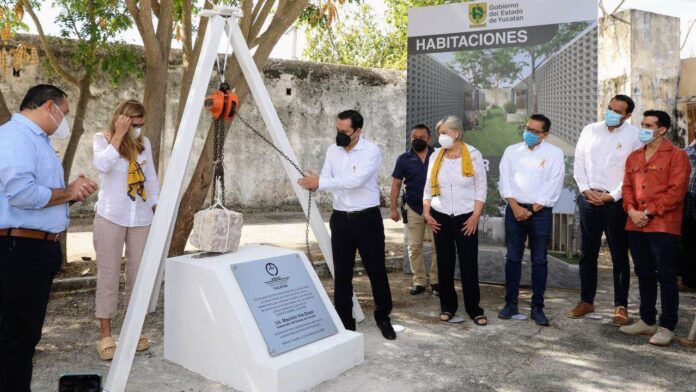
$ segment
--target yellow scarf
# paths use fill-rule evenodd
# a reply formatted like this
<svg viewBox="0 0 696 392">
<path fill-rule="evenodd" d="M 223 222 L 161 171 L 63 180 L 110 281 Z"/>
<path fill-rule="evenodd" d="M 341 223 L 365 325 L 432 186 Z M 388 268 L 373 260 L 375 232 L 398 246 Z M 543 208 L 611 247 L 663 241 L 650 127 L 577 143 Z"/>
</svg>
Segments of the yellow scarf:
<svg viewBox="0 0 696 392">
<path fill-rule="evenodd" d="M 444 157 L 446 149 L 442 147 L 437 154 L 431 173 L 431 182 L 432 196 L 435 197 L 440 195 L 440 189 L 438 176 Z M 474 170 L 471 158 L 466 144 L 462 142 L 461 144 L 461 162 L 462 176 L 467 177 L 474 177 Z"/>
<path fill-rule="evenodd" d="M 127 181 L 128 181 L 127 192 L 129 198 L 133 201 L 135 201 L 137 196 L 139 195 L 143 201 L 147 201 L 147 193 L 144 185 L 146 180 L 141 166 L 137 161 L 137 153 L 133 153 L 134 157 L 130 160 Z"/>
</svg>

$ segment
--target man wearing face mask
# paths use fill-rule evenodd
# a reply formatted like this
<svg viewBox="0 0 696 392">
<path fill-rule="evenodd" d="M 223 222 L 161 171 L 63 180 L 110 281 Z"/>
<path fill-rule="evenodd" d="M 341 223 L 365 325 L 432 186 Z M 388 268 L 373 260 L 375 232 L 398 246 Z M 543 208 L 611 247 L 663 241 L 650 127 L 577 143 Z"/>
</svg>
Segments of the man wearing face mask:
<svg viewBox="0 0 696 392">
<path fill-rule="evenodd" d="M 39 341 L 53 278 L 60 268 L 62 257 L 58 235 L 67 229 L 69 222 L 68 203 L 84 200 L 97 189 L 96 184 L 82 175 L 66 187 L 61 163 L 48 137 L 65 137 L 70 132 L 66 118 L 69 111 L 67 96 L 62 90 L 50 85 L 39 85 L 29 89 L 20 106 L 20 113 L 15 113 L 9 121 L 0 127 L 0 214 L 0 391 L 29 391 L 32 372 L 32 359 L 36 345 Z"/>
<path fill-rule="evenodd" d="M 413 276 L 413 284 L 410 290 L 410 295 L 417 295 L 425 292 L 429 274 L 433 294 L 438 295 L 437 260 L 434 245 L 431 260 L 431 267 L 428 275 L 426 275 L 423 251 L 423 244 L 424 236 L 428 235 L 432 239 L 432 231 L 423 218 L 423 191 L 427 175 L 427 169 L 430 156 L 434 150 L 429 145 L 431 140 L 429 127 L 419 123 L 411 130 L 411 149 L 398 157 L 392 176 L 392 184 L 390 196 L 391 206 L 391 218 L 397 223 L 400 219 L 397 209 L 398 205 L 398 197 L 400 193 L 402 181 L 406 187 L 404 198 L 406 217 L 405 221 L 408 231 L 408 245 L 409 259 Z"/>
<path fill-rule="evenodd" d="M 505 151 L 500 163 L 500 180 L 499 185 L 500 195 L 509 202 L 505 212 L 505 226 L 507 251 L 505 271 L 506 281 L 505 307 L 499 312 L 498 318 L 509 319 L 518 313 L 518 300 L 521 265 L 527 239 L 531 253 L 532 271 L 531 277 L 532 291 L 531 317 L 538 325 L 548 326 L 549 322 L 544 312 L 544 296 L 548 271 L 547 266 L 547 247 L 550 239 L 552 227 L 552 208 L 560 197 L 563 185 L 565 170 L 564 156 L 561 149 L 546 142 L 551 126 L 550 120 L 545 115 L 535 114 L 529 117 L 523 136 L 523 142 L 509 146 Z"/>
<path fill-rule="evenodd" d="M 681 232 L 685 196 L 691 169 L 686 152 L 674 146 L 665 136 L 671 125 L 671 119 L 667 113 L 657 110 L 644 111 L 639 137 L 646 146 L 633 152 L 627 159 L 622 191 L 624 209 L 629 217 L 626 224 L 630 249 L 639 283 L 640 297 L 640 320 L 631 325 L 621 327 L 620 332 L 631 335 L 652 335 L 649 342 L 654 345 L 663 346 L 669 345 L 675 338 L 674 330 L 678 319 L 679 296 L 674 265 L 676 255 L 677 239 Z M 661 313 L 658 326 L 656 306 L 658 281 L 661 295 Z"/>
<path fill-rule="evenodd" d="M 336 310 L 346 329 L 356 331 L 356 323 L 352 313 L 352 298 L 353 292 L 352 281 L 356 250 L 360 253 L 361 258 L 371 284 L 375 305 L 374 315 L 377 325 L 386 339 L 393 340 L 397 338 L 390 321 L 389 315 L 392 309 L 392 300 L 388 278 L 385 266 L 385 239 L 383 223 L 379 207 L 380 203 L 378 181 L 379 170 L 381 161 L 380 149 L 377 145 L 362 137 L 363 116 L 355 110 L 348 110 L 338 114 L 336 122 L 336 144 L 329 147 L 321 175 L 311 173 L 298 181 L 303 188 L 310 190 L 333 192 L 333 212 L 330 219 L 331 236 L 334 265 L 334 301 Z"/>
<path fill-rule="evenodd" d="M 613 325 L 620 326 L 627 324 L 629 320 L 627 309 L 630 279 L 630 268 L 628 254 L 628 240 L 625 225 L 627 217 L 621 203 L 621 191 L 626 160 L 629 154 L 642 146 L 638 136 L 638 129 L 626 122 L 630 118 L 635 106 L 631 98 L 624 95 L 617 95 L 609 102 L 604 121 L 587 125 L 582 132 L 576 146 L 574 162 L 574 177 L 581 194 L 578 198 L 582 244 L 582 257 L 579 263 L 581 290 L 580 302 L 567 315 L 571 318 L 581 318 L 594 311 L 594 300 L 597 288 L 597 277 L 598 257 L 602 239 L 602 233 L 606 235 L 612 257 L 614 284 L 614 308 Z"/>
</svg>

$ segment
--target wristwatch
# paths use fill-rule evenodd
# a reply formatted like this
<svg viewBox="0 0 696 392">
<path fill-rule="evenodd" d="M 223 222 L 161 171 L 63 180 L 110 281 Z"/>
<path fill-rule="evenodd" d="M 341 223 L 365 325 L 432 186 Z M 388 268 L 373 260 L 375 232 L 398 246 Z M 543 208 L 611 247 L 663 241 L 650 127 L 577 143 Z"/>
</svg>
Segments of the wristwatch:
<svg viewBox="0 0 696 392">
<path fill-rule="evenodd" d="M 642 212 L 650 219 L 654 216 L 652 214 L 647 208 Z"/>
</svg>

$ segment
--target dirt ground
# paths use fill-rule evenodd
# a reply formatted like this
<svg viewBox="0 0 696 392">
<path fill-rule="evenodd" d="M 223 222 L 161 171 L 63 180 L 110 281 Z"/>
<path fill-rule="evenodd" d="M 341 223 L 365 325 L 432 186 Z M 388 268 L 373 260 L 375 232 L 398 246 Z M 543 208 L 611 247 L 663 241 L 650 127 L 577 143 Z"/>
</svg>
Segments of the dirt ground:
<svg viewBox="0 0 696 392">
<path fill-rule="evenodd" d="M 409 296 L 410 276 L 397 272 L 389 275 L 394 301 L 393 322 L 407 327 L 394 342 L 382 339 L 371 315 L 373 308 L 368 280 L 363 274 L 355 277 L 355 289 L 367 317 L 357 328 L 365 337 L 365 362 L 334 379 L 315 387 L 315 391 L 562 391 L 696 391 L 696 351 L 674 345 L 665 349 L 647 345 L 647 338 L 624 336 L 610 324 L 612 295 L 610 270 L 602 269 L 597 304 L 602 320 L 570 320 L 564 315 L 577 301 L 579 293 L 572 291 L 549 290 L 546 297 L 547 311 L 552 323 L 551 327 L 542 328 L 529 321 L 503 321 L 494 317 L 503 301 L 504 290 L 501 286 L 481 285 L 481 304 L 489 317 L 490 326 L 476 327 L 470 320 L 458 326 L 437 321 L 439 299 L 429 294 Z M 97 324 L 94 319 L 94 292 L 57 295 L 51 299 L 42 340 L 36 352 L 33 391 L 55 391 L 59 376 L 66 372 L 96 372 L 106 376 L 110 364 L 99 360 L 96 350 Z M 153 342 L 150 352 L 137 353 L 127 391 L 232 391 L 227 387 L 213 382 L 163 359 L 163 305 L 162 301 L 157 312 L 147 317 L 144 332 Z M 684 337 L 696 313 L 696 293 L 681 295 L 680 320 L 677 333 Z M 637 281 L 632 282 L 630 313 L 636 318 L 638 300 Z M 522 312 L 528 312 L 530 292 L 523 289 L 520 302 Z M 331 281 L 324 280 L 324 285 L 332 297 Z M 115 321 L 115 326 L 123 323 L 121 314 Z"/>
</svg>

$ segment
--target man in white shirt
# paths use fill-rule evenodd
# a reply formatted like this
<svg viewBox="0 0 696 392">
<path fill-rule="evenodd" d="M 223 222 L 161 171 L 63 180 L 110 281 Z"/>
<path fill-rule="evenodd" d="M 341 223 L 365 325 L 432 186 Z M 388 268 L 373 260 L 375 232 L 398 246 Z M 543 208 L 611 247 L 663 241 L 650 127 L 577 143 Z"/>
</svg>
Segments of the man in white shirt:
<svg viewBox="0 0 696 392">
<path fill-rule="evenodd" d="M 614 292 L 614 309 L 613 324 L 620 327 L 630 321 L 627 310 L 630 279 L 630 267 L 628 255 L 628 239 L 625 227 L 627 215 L 622 206 L 621 194 L 626 160 L 630 153 L 642 146 L 638 136 L 639 132 L 637 128 L 626 122 L 630 118 L 635 106 L 633 100 L 625 95 L 616 95 L 609 103 L 603 121 L 587 125 L 582 132 L 576 146 L 574 164 L 574 177 L 581 194 L 578 198 L 580 217 L 582 256 L 579 265 L 581 288 L 580 303 L 567 314 L 571 318 L 581 318 L 594 311 L 594 300 L 597 288 L 597 261 L 603 234 L 605 234 L 609 245 L 613 266 Z"/>
<path fill-rule="evenodd" d="M 353 290 L 352 281 L 356 250 L 360 253 L 366 271 L 371 283 L 375 305 L 374 318 L 385 339 L 394 340 L 396 335 L 390 321 L 389 315 L 392 309 L 392 300 L 388 278 L 385 266 L 385 241 L 384 228 L 379 206 L 380 202 L 378 180 L 381 156 L 379 147 L 361 136 L 363 123 L 363 118 L 360 113 L 354 110 L 348 110 L 338 114 L 336 144 L 329 146 L 321 175 L 311 174 L 299 179 L 299 184 L 306 189 L 333 193 L 333 212 L 330 219 L 331 236 L 334 265 L 334 301 L 336 310 L 346 329 L 356 331 L 356 324 L 352 314 L 352 300 Z"/>
<path fill-rule="evenodd" d="M 547 275 L 547 248 L 552 228 L 552 208 L 558 200 L 562 190 L 565 172 L 565 164 L 562 150 L 545 141 L 549 134 L 551 122 L 545 115 L 535 114 L 529 117 L 523 136 L 523 142 L 509 146 L 505 151 L 500 163 L 500 177 L 499 188 L 501 195 L 508 203 L 505 215 L 505 225 L 507 250 L 506 263 L 506 288 L 505 305 L 498 315 L 500 319 L 509 319 L 518 313 L 519 284 L 521 275 L 521 264 L 527 239 L 530 247 L 532 266 L 532 292 L 531 317 L 538 325 L 548 326 L 549 322 L 543 310 Z"/>
</svg>

